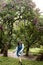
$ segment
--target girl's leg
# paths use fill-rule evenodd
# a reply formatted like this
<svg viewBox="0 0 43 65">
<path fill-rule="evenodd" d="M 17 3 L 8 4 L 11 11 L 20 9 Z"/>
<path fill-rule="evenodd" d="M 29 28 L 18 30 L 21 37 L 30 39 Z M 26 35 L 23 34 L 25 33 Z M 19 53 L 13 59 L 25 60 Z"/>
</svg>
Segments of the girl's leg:
<svg viewBox="0 0 43 65">
<path fill-rule="evenodd" d="M 19 61 L 22 62 L 21 56 L 20 58 L 19 56 Z"/>
<path fill-rule="evenodd" d="M 20 56 L 19 59 L 19 63 L 22 65 L 22 60 Z"/>
</svg>

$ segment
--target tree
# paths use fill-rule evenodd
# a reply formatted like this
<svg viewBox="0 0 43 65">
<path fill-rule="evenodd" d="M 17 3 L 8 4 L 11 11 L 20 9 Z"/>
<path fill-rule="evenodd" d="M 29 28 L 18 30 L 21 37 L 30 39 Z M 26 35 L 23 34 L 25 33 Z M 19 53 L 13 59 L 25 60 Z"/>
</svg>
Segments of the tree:
<svg viewBox="0 0 43 65">
<path fill-rule="evenodd" d="M 11 40 L 12 40 L 13 21 L 14 22 L 14 18 L 12 14 L 14 14 L 10 11 L 11 9 L 10 8 L 11 6 L 9 6 L 10 4 L 7 4 L 3 7 L 4 9 L 0 12 L 0 16 L 2 18 L 3 21 L 2 22 L 3 23 L 3 27 L 5 28 L 3 29 L 4 31 L 0 30 L 5 33 L 3 34 L 3 39 L 0 41 L 3 42 L 3 45 L 2 48 L 3 48 L 3 53 L 4 53 L 4 56 L 7 56 L 8 48 L 9 47 L 9 43 L 11 44 Z M 1 49 L 2 52 L 2 49 Z M 8 10 L 7 9 L 8 9 Z M 9 9 L 10 9 L 10 10 Z M 2 38 L 2 37 L 1 38 Z"/>
<path fill-rule="evenodd" d="M 33 3 L 32 0 L 11 0 L 9 1 L 9 0 L 7 0 L 8 1 L 2 4 L 1 8 L 2 7 L 2 9 L 0 10 L 0 16 L 2 18 L 3 22 L 2 22 L 4 27 L 4 35 L 3 35 L 3 41 L 5 43 L 5 49 L 7 44 L 6 43 L 8 42 L 8 46 L 11 45 L 11 41 L 13 39 L 12 34 L 15 34 L 13 33 L 13 24 L 14 24 L 14 22 L 19 21 L 19 24 L 21 21 L 23 21 L 23 26 L 24 28 L 21 27 L 22 29 L 17 30 L 18 33 L 16 33 L 17 34 L 17 36 L 19 36 L 19 38 L 22 38 L 23 37 L 26 41 L 27 48 L 26 48 L 26 53 L 28 55 L 28 51 L 30 46 L 31 46 L 31 44 L 33 43 L 33 40 L 35 42 L 34 40 L 38 36 L 35 36 L 35 38 L 33 36 L 36 34 L 35 31 L 36 31 L 36 27 L 35 27 L 36 23 L 34 24 L 33 19 L 36 17 L 37 17 L 37 13 L 36 10 L 34 8 L 35 8 L 35 4 Z M 4 49 L 4 56 L 7 56 L 7 52 L 6 51 L 8 51 L 8 48 L 7 48 L 7 50 Z M 22 31 L 23 31 L 23 34 L 22 34 Z M 33 31 L 34 28 L 34 31 Z M 5 35 L 5 38 L 4 38 Z M 22 35 L 24 35 L 22 36 Z M 18 38 L 18 37 L 16 39 Z M 34 27 L 35 27 L 35 28 Z M 15 31 L 16 32 L 16 31 Z"/>
</svg>

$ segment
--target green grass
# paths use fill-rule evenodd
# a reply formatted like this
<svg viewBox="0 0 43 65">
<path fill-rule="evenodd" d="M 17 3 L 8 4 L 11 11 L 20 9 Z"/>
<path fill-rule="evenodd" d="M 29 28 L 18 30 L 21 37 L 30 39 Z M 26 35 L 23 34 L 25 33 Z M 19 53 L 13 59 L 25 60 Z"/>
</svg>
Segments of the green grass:
<svg viewBox="0 0 43 65">
<path fill-rule="evenodd" d="M 39 53 L 41 49 L 39 48 L 30 48 L 30 52 L 34 55 L 40 54 Z"/>
<path fill-rule="evenodd" d="M 17 59 L 6 57 L 8 58 L 4 57 L 0 57 L 0 65 L 20 65 L 18 62 L 20 61 Z M 33 61 L 27 60 L 23 60 L 23 65 L 43 65 L 43 62 L 41 61 Z"/>
<path fill-rule="evenodd" d="M 15 49 L 10 49 L 7 51 L 13 52 L 14 50 Z"/>
<path fill-rule="evenodd" d="M 39 55 L 37 54 L 43 53 L 43 48 L 30 48 L 30 52 L 34 55 Z"/>
</svg>

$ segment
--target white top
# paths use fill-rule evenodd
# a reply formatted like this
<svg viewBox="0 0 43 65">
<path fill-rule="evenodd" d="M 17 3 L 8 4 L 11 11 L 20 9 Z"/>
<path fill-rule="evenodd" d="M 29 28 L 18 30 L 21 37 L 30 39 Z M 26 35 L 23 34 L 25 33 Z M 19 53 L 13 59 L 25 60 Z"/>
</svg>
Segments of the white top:
<svg viewBox="0 0 43 65">
<path fill-rule="evenodd" d="M 19 55 L 22 56 L 23 55 L 24 45 L 25 44 L 22 44 L 22 48 L 19 52 Z M 17 56 L 18 45 L 14 51 Z"/>
</svg>

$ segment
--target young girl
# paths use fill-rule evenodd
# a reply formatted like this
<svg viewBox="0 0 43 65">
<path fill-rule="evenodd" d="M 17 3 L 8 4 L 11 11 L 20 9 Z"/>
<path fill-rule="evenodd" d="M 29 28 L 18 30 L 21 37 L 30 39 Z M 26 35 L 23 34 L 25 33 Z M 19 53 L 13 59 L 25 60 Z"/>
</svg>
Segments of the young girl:
<svg viewBox="0 0 43 65">
<path fill-rule="evenodd" d="M 23 42 L 19 41 L 15 50 L 16 54 L 19 59 L 19 63 L 22 65 L 21 55 L 22 57 L 23 54 L 24 46 L 25 45 L 21 43 Z"/>
</svg>

